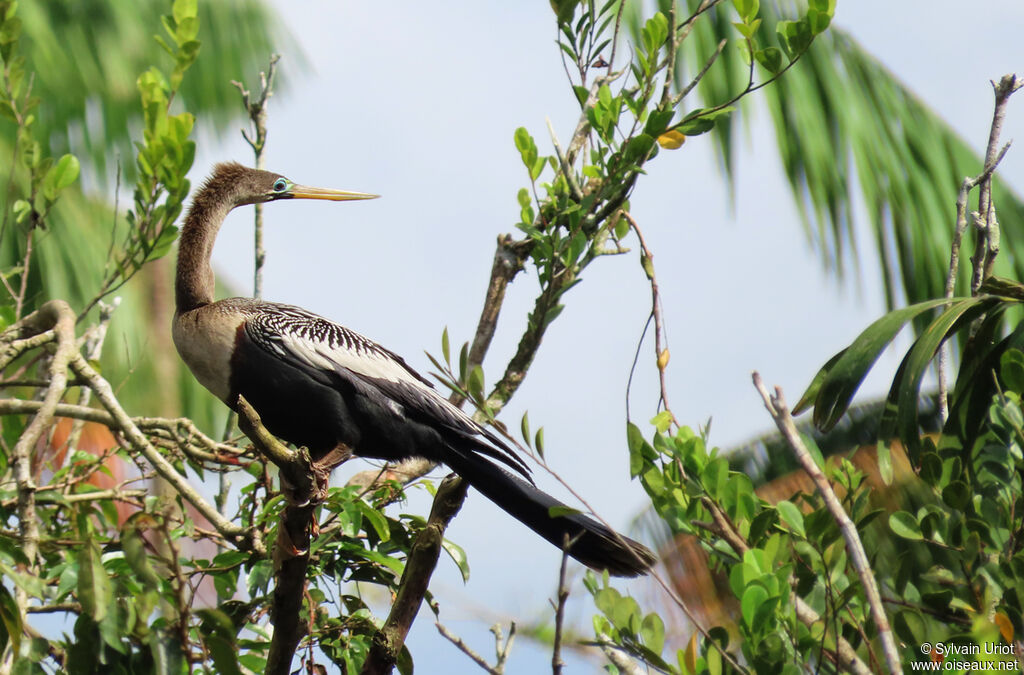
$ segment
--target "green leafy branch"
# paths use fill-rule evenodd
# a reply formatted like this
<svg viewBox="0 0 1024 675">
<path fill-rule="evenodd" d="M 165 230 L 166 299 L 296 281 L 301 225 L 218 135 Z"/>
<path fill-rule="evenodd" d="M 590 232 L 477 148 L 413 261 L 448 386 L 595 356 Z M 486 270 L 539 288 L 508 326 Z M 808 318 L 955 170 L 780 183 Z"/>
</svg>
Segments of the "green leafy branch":
<svg viewBox="0 0 1024 675">
<path fill-rule="evenodd" d="M 200 42 L 196 39 L 198 34 L 197 0 L 174 0 L 172 14 L 163 17 L 163 25 L 172 43 L 158 35 L 154 37 L 175 62 L 168 77 L 155 66 L 139 76 L 137 84 L 140 93 L 144 124 L 142 142 L 137 144 L 136 164 L 139 176 L 134 192 L 134 205 L 126 215 L 128 229 L 118 251 L 108 261 L 104 279 L 98 292 L 79 314 L 80 320 L 103 298 L 121 288 L 146 264 L 167 254 L 176 238 L 178 230 L 174 224 L 181 212 L 183 202 L 188 196 L 190 185 L 186 177 L 195 157 L 195 143 L 189 139 L 194 125 L 194 116 L 188 112 L 171 114 L 171 107 L 186 71 L 197 59 Z"/>
<path fill-rule="evenodd" d="M 32 93 L 33 75 L 25 70 L 25 61 L 18 51 L 22 23 L 17 14 L 17 1 L 6 0 L 0 3 L 0 60 L 3 64 L 0 79 L 0 117 L 13 123 L 16 128 L 13 153 L 4 196 L 6 205 L 0 225 L 0 240 L 7 235 L 13 215 L 13 225 L 23 237 L 23 256 L 20 266 L 0 271 L 0 281 L 14 307 L 5 318 L 7 324 L 21 317 L 26 298 L 35 230 L 45 227 L 46 219 L 61 192 L 77 180 L 79 173 L 79 161 L 74 155 L 66 154 L 57 160 L 45 155 L 42 145 L 35 137 L 36 109 L 40 102 Z M 19 277 L 16 289 L 14 277 Z"/>
</svg>

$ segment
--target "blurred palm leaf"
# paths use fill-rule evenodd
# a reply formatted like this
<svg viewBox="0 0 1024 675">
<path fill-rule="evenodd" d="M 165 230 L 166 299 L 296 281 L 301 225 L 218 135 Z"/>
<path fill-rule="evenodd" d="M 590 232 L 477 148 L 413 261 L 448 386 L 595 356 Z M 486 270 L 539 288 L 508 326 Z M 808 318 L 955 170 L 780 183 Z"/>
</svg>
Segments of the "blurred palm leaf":
<svg viewBox="0 0 1024 675">
<path fill-rule="evenodd" d="M 123 238 L 125 202 L 129 202 L 134 170 L 133 136 L 137 137 L 142 123 L 137 77 L 155 64 L 166 69 L 172 61 L 152 36 L 163 31 L 160 15 L 170 11 L 170 3 L 87 0 L 71 3 L 50 0 L 18 5 L 24 31 L 19 49 L 33 78 L 33 94 L 40 99 L 35 132 L 52 156 L 73 151 L 82 161 L 85 187 L 110 185 L 118 162 L 122 170 L 118 242 Z M 151 264 L 118 293 L 123 302 L 113 316 L 104 351 L 102 369 L 134 414 L 188 415 L 209 431 L 219 430 L 224 410 L 182 367 L 169 338 L 172 304 L 170 259 Z M 292 44 L 267 4 L 258 0 L 229 0 L 200 3 L 200 56 L 184 78 L 176 106 L 181 105 L 196 115 L 199 128 L 207 134 L 223 130 L 228 124 L 240 124 L 245 113 L 231 79 L 251 83 L 267 67 L 271 52 Z M 64 298 L 79 310 L 95 295 L 103 278 L 115 220 L 112 206 L 103 198 L 89 198 L 77 185 L 65 191 L 47 219 L 47 230 L 35 230 L 26 312 L 50 298 Z M 23 261 L 27 232 L 11 223 L 0 241 L 0 269 L 9 270 Z M 0 157 L 11 157 L 14 126 L 0 124 Z M 5 206 L 8 195 L 0 195 L 0 206 Z"/>
<path fill-rule="evenodd" d="M 138 132 L 140 113 L 136 78 L 154 64 L 168 65 L 171 59 L 153 39 L 156 34 L 165 35 L 160 16 L 170 12 L 171 3 L 94 0 L 71 2 L 48 0 L 18 5 L 24 29 L 21 49 L 34 76 L 34 94 L 46 102 L 39 110 L 39 138 L 49 139 L 51 154 L 76 153 L 83 162 L 94 165 L 93 184 L 105 185 L 111 177 L 118 156 L 128 180 L 134 180 L 132 132 Z M 267 3 L 260 0 L 223 0 L 199 3 L 201 51 L 183 82 L 180 97 L 185 107 L 196 115 L 206 131 L 222 131 L 242 113 L 237 90 L 229 84 L 231 79 L 251 83 L 267 66 L 272 51 L 288 47 L 290 59 L 283 66 L 301 65 L 301 54 Z"/>
<path fill-rule="evenodd" d="M 774 84 L 762 90 L 764 101 L 773 119 L 780 158 L 802 216 L 804 228 L 826 267 L 843 276 L 847 263 L 859 264 L 852 217 L 856 183 L 866 209 L 873 242 L 882 264 L 882 276 L 888 308 L 943 296 L 954 222 L 954 206 L 962 178 L 980 174 L 984 161 L 941 119 L 840 28 L 834 26 L 818 38 L 796 66 Z M 698 71 L 720 40 L 736 38 L 731 5 L 725 2 L 699 21 L 680 51 L 680 83 Z M 736 47 L 729 44 L 696 89 L 707 104 L 728 100 L 745 86 L 748 69 Z M 993 193 L 1004 233 L 1024 230 L 1024 203 L 996 179 Z M 1024 277 L 1024 255 L 1018 237 L 1004 236 L 995 274 L 1017 279 Z M 714 132 L 724 170 L 732 181 L 735 117 L 716 125 Z M 770 40 L 780 15 L 790 13 L 787 2 L 761 3 L 763 23 L 758 36 Z M 967 271 L 958 278 L 958 292 L 967 293 Z M 700 0 L 687 0 L 690 11 L 695 10 Z"/>
</svg>

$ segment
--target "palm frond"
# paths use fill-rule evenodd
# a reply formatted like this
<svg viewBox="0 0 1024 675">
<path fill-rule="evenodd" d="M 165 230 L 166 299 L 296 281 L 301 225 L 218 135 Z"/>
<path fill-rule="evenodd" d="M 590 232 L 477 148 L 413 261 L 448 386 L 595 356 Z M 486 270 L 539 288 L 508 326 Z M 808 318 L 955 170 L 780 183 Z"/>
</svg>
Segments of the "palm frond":
<svg viewBox="0 0 1024 675">
<path fill-rule="evenodd" d="M 872 240 L 882 264 L 882 277 L 888 308 L 942 296 L 955 220 L 955 202 L 963 177 L 980 174 L 984 160 L 956 132 L 842 29 L 834 26 L 817 38 L 798 64 L 763 92 L 763 100 L 774 121 L 779 156 L 800 211 L 804 228 L 823 264 L 843 277 L 849 265 L 858 266 L 860 258 L 854 233 L 853 206 L 858 194 L 866 208 Z M 1020 279 L 1024 270 L 1024 244 L 1016 234 L 1024 231 L 1024 202 L 997 179 L 994 192 L 1004 238 L 995 274 Z M 699 20 L 681 52 L 686 72 L 695 72 L 720 39 L 736 37 L 730 21 L 730 5 L 716 7 L 705 20 Z M 720 102 L 742 88 L 747 68 L 736 48 L 727 48 L 696 89 L 706 103 Z M 732 176 L 736 118 L 717 125 L 714 132 L 726 177 Z M 773 35 L 781 3 L 762 3 L 762 36 Z M 967 293 L 968 271 L 962 268 L 957 292 Z"/>
</svg>

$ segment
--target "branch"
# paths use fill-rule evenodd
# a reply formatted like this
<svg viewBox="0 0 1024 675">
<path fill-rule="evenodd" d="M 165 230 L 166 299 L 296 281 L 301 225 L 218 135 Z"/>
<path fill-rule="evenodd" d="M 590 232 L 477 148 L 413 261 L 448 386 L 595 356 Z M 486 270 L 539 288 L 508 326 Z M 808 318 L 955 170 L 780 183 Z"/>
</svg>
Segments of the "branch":
<svg viewBox="0 0 1024 675">
<path fill-rule="evenodd" d="M 265 672 L 270 675 L 286 675 L 291 672 L 291 663 L 303 633 L 300 618 L 308 568 L 311 532 L 314 528 L 314 510 L 324 500 L 329 473 L 334 464 L 324 472 L 313 462 L 305 448 L 293 451 L 276 439 L 262 424 L 259 416 L 243 396 L 239 396 L 237 404 L 239 414 L 238 425 L 263 456 L 278 467 L 281 488 L 288 502 L 280 516 L 277 539 L 274 553 L 275 581 L 271 619 L 275 629 L 271 640 Z"/>
<path fill-rule="evenodd" d="M 397 594 L 386 622 L 374 636 L 372 647 L 361 671 L 362 675 L 383 675 L 390 673 L 402 649 L 405 639 L 418 612 L 441 551 L 444 533 L 451 520 L 459 511 L 467 493 L 468 483 L 453 474 L 445 478 L 438 488 L 426 526 L 417 536 L 410 552 Z"/>
<path fill-rule="evenodd" d="M 242 135 L 254 152 L 255 164 L 256 169 L 265 169 L 264 149 L 267 135 L 267 100 L 273 93 L 273 83 L 280 55 L 273 54 L 270 59 L 268 70 L 260 73 L 261 88 L 258 96 L 254 101 L 250 97 L 250 91 L 237 81 L 230 82 L 240 91 L 243 103 L 248 113 L 253 129 L 254 137 L 242 129 Z M 254 226 L 255 261 L 254 276 L 254 298 L 262 297 L 263 271 L 266 255 L 263 240 L 263 214 L 262 205 L 258 203 L 255 205 Z"/>
<path fill-rule="evenodd" d="M 990 275 L 999 246 L 998 226 L 994 216 L 994 206 L 992 202 L 991 170 L 980 184 L 979 201 L 979 213 L 984 222 L 979 228 L 974 260 L 974 276 L 972 280 L 972 292 L 976 294 L 986 276 Z M 1009 98 L 1024 85 L 1024 79 L 1018 78 L 1013 74 L 1007 74 L 998 83 L 992 82 L 995 98 L 995 103 L 989 138 L 985 158 L 985 168 L 993 170 L 998 162 L 997 153 L 1001 159 L 1007 148 L 998 151 L 999 140 Z"/>
<path fill-rule="evenodd" d="M 49 363 L 50 382 L 37 413 L 16 443 L 12 453 L 11 462 L 18 495 L 17 506 L 20 545 L 28 563 L 30 572 L 34 570 L 40 541 L 39 520 L 36 514 L 36 487 L 32 474 L 31 460 L 34 449 L 43 432 L 51 426 L 56 408 L 66 389 L 67 383 L 67 363 L 77 353 L 74 332 L 75 316 L 66 302 L 53 300 L 44 304 L 40 309 L 25 319 L 24 329 L 39 331 L 52 329 L 58 345 Z M 19 585 L 15 585 L 15 599 L 20 617 L 20 623 L 24 625 L 28 603 L 28 593 Z"/>
<path fill-rule="evenodd" d="M 825 476 L 812 457 L 802 440 L 783 397 L 781 389 L 776 387 L 774 395 L 769 394 L 759 374 L 755 371 L 752 376 L 754 384 L 761 396 L 767 409 L 804 470 L 811 478 L 843 535 L 850 560 L 858 575 L 879 634 L 887 665 L 891 673 L 902 673 L 898 649 L 881 598 L 877 583 L 871 570 L 867 556 L 854 524 L 849 517 Z"/>
<path fill-rule="evenodd" d="M 973 179 L 965 178 L 961 185 L 956 204 L 956 220 L 945 287 L 945 298 L 952 299 L 958 274 L 963 236 L 967 228 L 967 213 L 969 192 L 979 185 L 983 186 L 979 195 L 979 213 L 986 213 L 986 225 L 979 227 L 977 248 L 973 260 L 972 295 L 976 295 L 985 277 L 989 276 L 998 250 L 998 226 L 991 198 L 991 176 L 1009 149 L 1009 143 L 996 153 L 998 141 L 1008 99 L 1024 82 L 1009 74 L 1003 78 L 998 86 L 993 83 L 996 93 L 996 101 L 983 171 Z M 947 343 L 940 348 L 938 364 L 939 411 L 944 423 L 948 417 L 948 389 L 946 374 L 951 356 L 951 345 Z"/>
<path fill-rule="evenodd" d="M 561 648 L 565 605 L 570 593 L 566 584 L 568 556 L 571 541 L 567 532 L 564 538 L 564 542 L 559 574 L 555 620 L 555 630 L 552 651 L 552 675 L 561 675 L 564 664 L 561 655 Z"/>
<path fill-rule="evenodd" d="M 161 437 L 167 440 L 175 440 L 183 452 L 194 460 L 238 466 L 240 453 L 237 447 L 218 442 L 202 433 L 189 418 L 167 418 L 133 417 L 132 422 L 142 430 L 150 433 L 161 432 Z M 115 431 L 120 431 L 120 425 L 112 415 L 105 411 L 79 405 L 61 403 L 56 406 L 54 416 L 101 424 Z M 42 402 L 20 399 L 0 399 L 0 416 L 36 414 L 42 406 Z M 187 438 L 184 442 L 179 436 L 183 435 Z"/>
<path fill-rule="evenodd" d="M 598 634 L 599 645 L 609 662 L 616 667 L 621 674 L 626 675 L 647 675 L 647 670 L 642 667 L 619 649 L 609 635 L 603 633 Z"/>
<path fill-rule="evenodd" d="M 653 262 L 654 257 L 648 247 L 638 224 L 632 215 L 626 211 L 622 211 L 622 215 L 627 221 L 637 236 L 641 249 L 641 265 L 649 282 L 651 290 L 651 316 L 654 322 L 655 332 L 655 346 L 656 364 L 659 372 L 660 394 L 660 402 L 671 417 L 672 421 L 678 427 L 679 423 L 672 412 L 668 402 L 667 393 L 666 371 L 670 358 L 670 353 L 665 335 L 666 331 L 662 314 L 661 299 Z M 628 416 L 628 387 L 627 389 L 627 418 Z"/>
<path fill-rule="evenodd" d="M 92 389 L 100 403 L 110 414 L 133 450 L 141 454 L 168 483 L 205 518 L 210 522 L 219 533 L 241 550 L 250 550 L 263 554 L 262 546 L 249 531 L 236 525 L 219 513 L 214 505 L 205 500 L 175 468 L 150 442 L 121 406 L 108 382 L 97 373 L 80 354 L 75 353 L 70 362 L 71 370 Z"/>
<path fill-rule="evenodd" d="M 435 625 L 441 635 L 448 640 L 490 675 L 502 675 L 503 671 L 503 667 L 491 667 L 484 658 L 478 654 L 470 647 L 458 636 L 453 633 L 440 622 L 436 622 Z"/>
</svg>

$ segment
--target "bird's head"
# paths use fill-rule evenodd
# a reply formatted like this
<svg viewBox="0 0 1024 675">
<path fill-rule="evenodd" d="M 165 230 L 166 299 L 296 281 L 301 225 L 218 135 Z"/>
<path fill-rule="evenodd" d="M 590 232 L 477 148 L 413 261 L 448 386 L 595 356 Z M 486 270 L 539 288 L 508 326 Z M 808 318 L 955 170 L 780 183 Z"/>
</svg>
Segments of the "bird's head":
<svg viewBox="0 0 1024 675">
<path fill-rule="evenodd" d="M 267 171 L 245 167 L 236 163 L 223 163 L 217 165 L 204 190 L 209 192 L 230 191 L 233 195 L 234 206 L 267 202 L 284 199 L 320 199 L 338 201 L 373 199 L 379 195 L 315 187 L 297 184 L 282 175 Z"/>
</svg>

